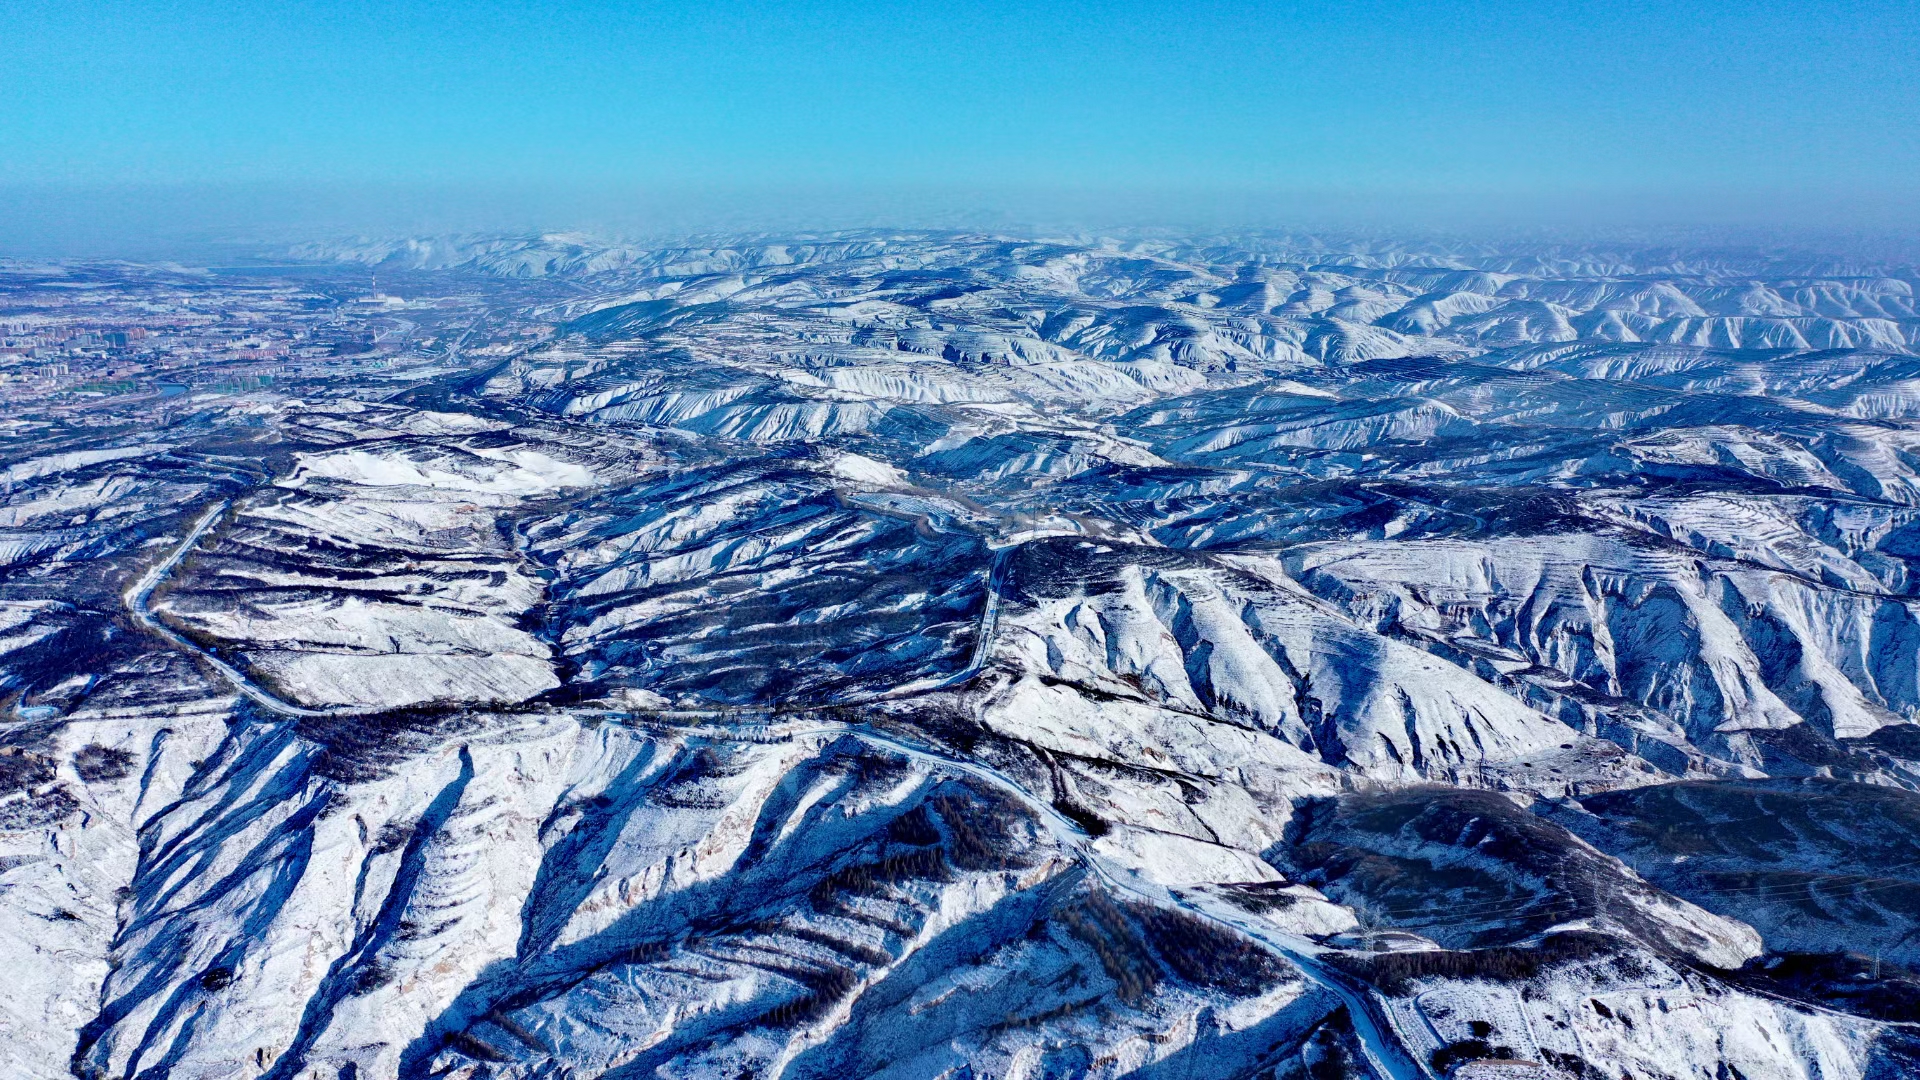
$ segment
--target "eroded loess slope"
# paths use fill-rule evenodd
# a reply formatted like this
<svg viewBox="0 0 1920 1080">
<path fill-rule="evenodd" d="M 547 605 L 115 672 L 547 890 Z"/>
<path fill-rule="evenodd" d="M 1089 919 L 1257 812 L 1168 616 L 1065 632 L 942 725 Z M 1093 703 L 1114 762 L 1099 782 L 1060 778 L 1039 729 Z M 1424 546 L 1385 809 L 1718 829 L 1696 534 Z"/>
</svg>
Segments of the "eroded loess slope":
<svg viewBox="0 0 1920 1080">
<path fill-rule="evenodd" d="M 32 405 L 0 458 L 0 923 L 13 977 L 0 986 L 0 1072 L 32 1078 L 978 1077 L 1323 1080 L 1337 1076 L 1880 1080 L 1920 1073 L 1912 836 L 1920 765 L 1914 272 L 1897 264 L 1631 249 L 1450 247 L 1261 236 L 1085 242 L 968 235 L 865 233 L 645 248 L 553 236 L 352 246 L 339 295 L 359 295 L 362 264 L 494 304 L 429 347 L 393 346 L 432 306 L 386 308 L 368 365 L 309 364 L 270 386 L 192 389 L 154 425 L 115 422 L 110 401 Z M 282 286 L 341 325 L 368 317 L 328 292 Z M 155 305 L 210 285 L 168 280 L 120 285 Z"/>
<path fill-rule="evenodd" d="M 583 694 L 627 690 L 686 705 L 819 703 L 939 681 L 964 669 L 977 638 L 991 556 L 981 537 L 927 512 L 910 498 L 891 501 L 871 491 L 905 483 L 894 468 L 862 458 L 825 461 L 792 455 L 694 470 L 609 491 L 523 527 L 528 552 L 552 578 L 544 632 L 576 668 L 575 684 Z"/>
</svg>

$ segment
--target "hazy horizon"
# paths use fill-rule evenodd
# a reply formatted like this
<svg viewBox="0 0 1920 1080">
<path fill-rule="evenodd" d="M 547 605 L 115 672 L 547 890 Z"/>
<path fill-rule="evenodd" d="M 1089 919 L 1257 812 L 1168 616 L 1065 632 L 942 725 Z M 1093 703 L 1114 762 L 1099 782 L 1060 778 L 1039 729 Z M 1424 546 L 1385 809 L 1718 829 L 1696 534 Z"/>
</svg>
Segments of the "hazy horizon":
<svg viewBox="0 0 1920 1080">
<path fill-rule="evenodd" d="M 951 6 L 722 3 L 463 5 L 316 0 L 258 9 L 205 0 L 84 7 L 28 0 L 0 10 L 0 140 L 0 253 L 154 256 L 215 244 L 343 234 L 574 230 L 646 236 L 717 230 L 889 226 L 1302 228 L 1907 234 L 1920 216 L 1920 13 L 1900 4 L 1603 4 L 1578 0 L 1480 5 L 1192 5 L 1174 17 L 1147 3 Z"/>
<path fill-rule="evenodd" d="M 872 229 L 981 231 L 1031 235 L 1165 232 L 1298 231 L 1480 241 L 1616 242 L 1801 247 L 1837 252 L 1920 253 L 1920 233 L 1899 201 L 1800 194 L 1791 198 L 1738 192 L 1680 195 L 1634 192 L 1561 194 L 1349 191 L 1022 189 L 820 186 L 726 190 L 439 186 L 416 184 L 0 185 L 0 258 L 206 258 L 239 251 L 266 253 L 300 242 L 372 237 L 578 233 L 605 240 L 668 242 L 696 235 L 820 232 Z"/>
</svg>

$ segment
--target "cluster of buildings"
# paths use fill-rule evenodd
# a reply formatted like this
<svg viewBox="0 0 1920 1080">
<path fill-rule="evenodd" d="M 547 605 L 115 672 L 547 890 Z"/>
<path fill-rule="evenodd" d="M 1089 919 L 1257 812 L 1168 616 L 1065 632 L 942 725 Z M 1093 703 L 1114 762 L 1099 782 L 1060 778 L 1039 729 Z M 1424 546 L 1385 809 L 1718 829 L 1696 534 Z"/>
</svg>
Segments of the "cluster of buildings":
<svg viewBox="0 0 1920 1080">
<path fill-rule="evenodd" d="M 552 330 L 490 315 L 484 286 L 462 295 L 409 298 L 367 291 L 364 284 L 332 279 L 325 273 L 288 278 L 249 274 L 229 278 L 202 272 L 166 273 L 148 267 L 116 266 L 12 268 L 0 263 L 0 410 L 92 415 L 127 420 L 150 419 L 157 403 L 176 410 L 179 398 L 287 387 L 310 375 L 338 376 L 345 365 L 393 369 L 444 362 L 454 350 L 504 356 Z"/>
</svg>

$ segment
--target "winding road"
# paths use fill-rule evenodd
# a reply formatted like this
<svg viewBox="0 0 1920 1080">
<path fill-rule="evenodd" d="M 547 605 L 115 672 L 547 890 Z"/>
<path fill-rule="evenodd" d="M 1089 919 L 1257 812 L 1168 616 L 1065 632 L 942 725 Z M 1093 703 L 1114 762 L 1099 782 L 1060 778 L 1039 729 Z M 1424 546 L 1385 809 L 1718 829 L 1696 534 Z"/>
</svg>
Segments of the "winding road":
<svg viewBox="0 0 1920 1080">
<path fill-rule="evenodd" d="M 201 658 L 240 694 L 261 707 L 281 715 L 303 718 L 326 718 L 355 715 L 352 711 L 305 708 L 288 703 L 260 688 L 243 673 L 213 653 L 175 631 L 152 614 L 149 603 L 154 591 L 214 526 L 231 504 L 224 500 L 205 513 L 189 531 L 184 540 L 164 559 L 157 563 L 132 585 L 125 595 L 125 602 L 135 622 L 179 649 Z"/>
</svg>

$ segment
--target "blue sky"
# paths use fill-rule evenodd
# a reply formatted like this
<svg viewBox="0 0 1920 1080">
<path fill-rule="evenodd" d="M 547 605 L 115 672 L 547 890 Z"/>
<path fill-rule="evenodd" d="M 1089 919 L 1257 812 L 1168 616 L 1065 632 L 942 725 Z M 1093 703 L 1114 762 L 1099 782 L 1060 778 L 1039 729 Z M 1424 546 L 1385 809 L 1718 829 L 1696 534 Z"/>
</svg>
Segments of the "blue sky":
<svg viewBox="0 0 1920 1080">
<path fill-rule="evenodd" d="M 1920 190 L 1920 3 L 1800 2 L 1167 3 L 920 2 L 688 3 L 294 0 L 217 3 L 198 0 L 6 0 L 0 25 L 0 185 L 39 187 L 161 184 L 526 185 L 554 188 L 954 188 L 1035 190 L 1432 193 L 1484 199 L 1798 193 L 1868 204 Z"/>
</svg>

